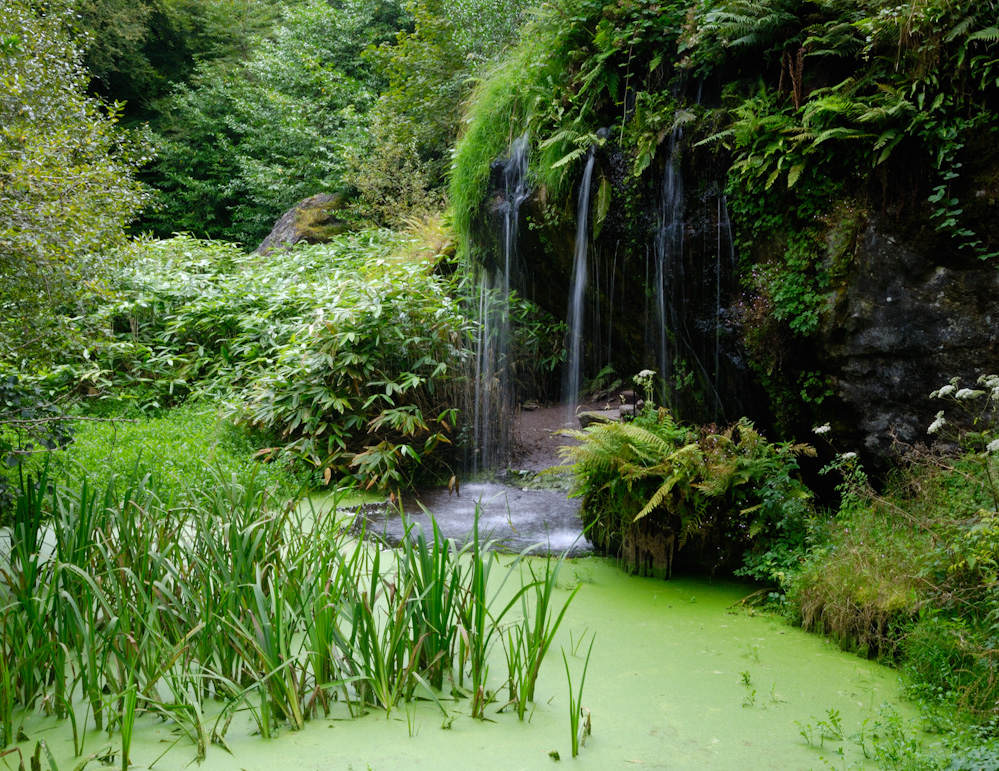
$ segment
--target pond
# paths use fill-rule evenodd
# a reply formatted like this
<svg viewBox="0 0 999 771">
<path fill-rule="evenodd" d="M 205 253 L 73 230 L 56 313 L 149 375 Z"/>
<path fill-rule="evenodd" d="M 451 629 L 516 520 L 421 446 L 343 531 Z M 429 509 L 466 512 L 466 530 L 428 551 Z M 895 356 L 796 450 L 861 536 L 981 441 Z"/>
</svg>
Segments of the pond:
<svg viewBox="0 0 999 771">
<path fill-rule="evenodd" d="M 840 651 L 830 642 L 785 625 L 781 620 L 743 609 L 740 601 L 752 589 L 737 582 L 678 577 L 668 582 L 629 576 L 605 558 L 590 556 L 566 561 L 557 590 L 559 603 L 579 588 L 541 673 L 535 703 L 523 723 L 513 711 L 497 713 L 505 694 L 486 712 L 486 722 L 469 717 L 469 700 L 441 699 L 447 718 L 431 700 L 399 705 L 389 716 L 373 707 L 364 717 L 351 720 L 345 711 L 310 720 L 303 731 L 283 730 L 269 741 L 258 736 L 251 715 L 237 711 L 226 736 L 227 747 L 210 746 L 202 769 L 374 769 L 530 769 L 550 767 L 557 756 L 582 768 L 712 769 L 722 771 L 810 769 L 877 766 L 864 758 L 876 724 L 894 720 L 882 705 L 890 704 L 906 723 L 914 713 L 901 701 L 895 672 Z M 119 765 L 117 736 L 90 730 L 81 759 L 74 757 L 70 724 L 33 715 L 24 722 L 26 755 L 44 738 L 59 769 L 77 769 L 93 753 Z M 150 716 L 139 716 L 131 753 L 133 768 L 186 769 L 196 757 L 192 744 L 169 724 Z M 589 711 L 592 730 L 577 758 L 571 759 L 568 688 L 564 650 L 577 694 L 591 635 L 595 637 L 581 704 Z M 505 668 L 501 646 L 493 649 L 491 682 L 499 688 Z M 535 556 L 529 564 L 540 566 L 544 560 Z M 16 767 L 11 755 L 0 761 Z M 86 767 L 99 767 L 99 756 Z"/>
</svg>

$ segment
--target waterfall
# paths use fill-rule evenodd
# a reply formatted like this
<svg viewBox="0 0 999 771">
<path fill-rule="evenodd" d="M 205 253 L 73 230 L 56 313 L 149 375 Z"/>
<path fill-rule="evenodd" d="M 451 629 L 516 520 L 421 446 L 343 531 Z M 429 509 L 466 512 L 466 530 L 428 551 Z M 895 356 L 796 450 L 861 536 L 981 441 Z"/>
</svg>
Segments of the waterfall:
<svg viewBox="0 0 999 771">
<path fill-rule="evenodd" d="M 529 195 L 527 176 L 529 157 L 529 140 L 526 134 L 512 142 L 507 159 L 503 160 L 504 198 L 497 209 L 502 218 L 500 243 L 502 254 L 497 266 L 481 268 L 477 289 L 480 326 L 476 334 L 473 384 L 474 388 L 472 415 L 472 455 L 468 464 L 472 473 L 506 464 L 510 456 L 512 435 L 512 416 L 515 398 L 510 356 L 511 331 L 510 306 L 511 288 L 515 284 L 518 270 L 516 251 L 520 208 Z"/>
<path fill-rule="evenodd" d="M 669 404 L 675 386 L 673 366 L 678 337 L 681 333 L 681 313 L 683 309 L 683 257 L 685 204 L 680 159 L 682 128 L 678 126 L 671 132 L 668 148 L 668 155 L 662 183 L 655 246 L 655 277 L 654 290 L 657 318 L 656 348 L 654 354 L 663 389 L 659 400 Z"/>
<path fill-rule="evenodd" d="M 587 260 L 589 236 L 588 228 L 590 192 L 595 156 L 591 148 L 588 156 L 579 193 L 577 209 L 577 219 L 572 276 L 570 286 L 568 309 L 568 337 L 566 371 L 564 383 L 564 400 L 570 413 L 574 412 L 574 405 L 579 396 L 581 385 L 582 340 L 585 319 L 584 300 L 586 292 L 588 267 Z"/>
</svg>

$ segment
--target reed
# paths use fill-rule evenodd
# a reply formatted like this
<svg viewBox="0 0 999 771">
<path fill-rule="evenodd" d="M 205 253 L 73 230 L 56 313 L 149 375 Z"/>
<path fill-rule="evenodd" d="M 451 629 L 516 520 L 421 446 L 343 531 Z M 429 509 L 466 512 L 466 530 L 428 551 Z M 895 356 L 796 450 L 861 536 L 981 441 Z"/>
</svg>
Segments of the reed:
<svg viewBox="0 0 999 771">
<path fill-rule="evenodd" d="M 228 622 L 233 631 L 240 655 L 253 672 L 260 687 L 261 698 L 278 709 L 277 717 L 286 719 L 294 731 L 304 729 L 304 715 L 301 707 L 300 678 L 296 677 L 295 664 L 298 657 L 291 654 L 292 636 L 298 625 L 297 611 L 286 602 L 282 583 L 267 575 L 266 567 L 258 566 L 256 579 L 251 587 L 253 602 L 247 610 L 247 623 L 231 617 Z"/>
<path fill-rule="evenodd" d="M 555 595 L 559 576 L 565 560 L 564 555 L 553 561 L 550 557 L 546 559 L 544 573 L 539 576 L 530 562 L 528 566 L 533 580 L 529 586 L 532 591 L 525 594 L 523 601 L 524 611 L 524 621 L 522 628 L 524 637 L 525 671 L 526 676 L 519 691 L 521 697 L 518 701 L 518 715 L 523 721 L 527 702 L 534 700 L 536 685 L 542 663 L 548 652 L 567 611 L 579 588 L 577 583 L 556 614 L 555 609 L 556 602 Z M 533 595 L 533 608 L 526 598 Z"/>
<path fill-rule="evenodd" d="M 453 667 L 457 634 L 458 604 L 465 575 L 453 543 L 442 536 L 436 521 L 432 519 L 432 540 L 428 540 L 422 528 L 418 525 L 404 538 L 399 563 L 399 572 L 405 582 L 411 582 L 413 589 L 411 620 L 412 628 L 411 639 L 420 640 L 418 669 L 423 672 L 431 687 L 440 690 L 446 677 L 453 679 Z"/>
<path fill-rule="evenodd" d="M 121 738 L 121 771 L 127 771 L 130 764 L 130 754 L 137 708 L 137 689 L 134 684 L 130 684 L 121 696 L 121 710 L 118 718 Z"/>
<path fill-rule="evenodd" d="M 199 762 L 213 743 L 221 743 L 236 711 L 249 710 L 265 739 L 281 724 L 300 731 L 308 718 L 341 697 L 354 716 L 373 706 L 389 713 L 417 696 L 434 701 L 448 720 L 454 720 L 440 702 L 448 681 L 453 699 L 471 696 L 471 714 L 480 719 L 495 697 L 488 667 L 497 640 L 515 652 L 509 683 L 520 709 L 531 699 L 540 664 L 573 596 L 559 608 L 555 587 L 563 561 L 550 561 L 526 578 L 522 554 L 501 562 L 475 525 L 468 544 L 460 548 L 442 536 L 435 522 L 427 532 L 415 527 L 400 550 L 383 550 L 350 536 L 333 513 L 307 515 L 273 501 L 255 476 L 216 475 L 214 489 L 185 496 L 182 507 L 161 496 L 155 479 L 138 466 L 99 489 L 84 481 L 74 488 L 50 483 L 44 470 L 40 480 L 22 479 L 14 523 L 0 559 L 0 752 L 16 738 L 15 715 L 39 702 L 72 721 L 75 754 L 82 757 L 89 724 L 120 742 L 122 767 L 127 769 L 137 714 L 152 714 L 170 722 L 193 744 Z M 204 717 L 208 697 L 225 704 L 213 724 Z M 506 620 L 519 606 L 525 618 L 512 626 Z M 521 583 L 512 593 L 503 589 L 516 575 Z M 87 707 L 78 715 L 74 697 Z"/>
<path fill-rule="evenodd" d="M 5 750 L 14 739 L 13 718 L 15 706 L 15 696 L 10 666 L 7 662 L 11 660 L 10 651 L 11 647 L 5 634 L 0 639 L 0 751 Z M 8 612 L 4 610 L 0 615 L 0 624 L 6 633 Z"/>
<path fill-rule="evenodd" d="M 569 689 L 569 717 L 572 757 L 577 757 L 580 748 L 591 731 L 591 726 L 589 714 L 582 706 L 583 690 L 595 638 L 595 633 L 591 638 L 587 654 L 579 680 L 578 689 L 574 691 L 573 681 L 564 648 L 562 653 Z"/>
<path fill-rule="evenodd" d="M 467 662 L 471 688 L 471 715 L 484 720 L 486 707 L 495 700 L 495 694 L 487 688 L 489 669 L 488 663 L 490 654 L 497 638 L 502 639 L 501 625 L 505 616 L 519 601 L 531 585 L 522 585 L 499 611 L 494 613 L 492 607 L 507 581 L 515 573 L 520 574 L 520 563 L 527 550 L 516 557 L 508 567 L 491 596 L 489 591 L 494 567 L 499 563 L 491 542 L 481 540 L 479 528 L 479 508 L 477 505 L 473 526 L 472 537 L 464 552 L 471 564 L 468 583 L 463 589 L 462 600 L 458 613 L 458 631 L 461 637 L 459 650 L 463 649 L 462 660 L 463 664 Z"/>
<path fill-rule="evenodd" d="M 364 585 L 355 584 L 347 601 L 351 631 L 347 652 L 354 670 L 363 686 L 360 694 L 363 701 L 369 699 L 389 713 L 405 693 L 411 693 L 410 676 L 418 660 L 422 639 L 414 639 L 411 634 L 412 599 L 414 590 L 412 579 L 402 582 L 403 576 L 382 570 L 383 552 L 375 547 L 370 558 Z"/>
</svg>

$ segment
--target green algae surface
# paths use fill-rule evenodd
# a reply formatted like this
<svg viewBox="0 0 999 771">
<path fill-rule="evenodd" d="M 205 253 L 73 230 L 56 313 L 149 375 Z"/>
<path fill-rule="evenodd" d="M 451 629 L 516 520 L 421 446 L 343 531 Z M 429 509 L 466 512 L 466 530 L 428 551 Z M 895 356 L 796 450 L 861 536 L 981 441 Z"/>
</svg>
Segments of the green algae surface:
<svg viewBox="0 0 999 771">
<path fill-rule="evenodd" d="M 448 717 L 430 700 L 402 705 L 388 717 L 377 709 L 351 720 L 345 710 L 309 722 L 301 733 L 285 729 L 268 741 L 254 734 L 255 724 L 248 712 L 237 713 L 225 736 L 226 746 L 212 745 L 201 768 L 226 770 L 301 769 L 533 769 L 550 767 L 556 760 L 582 768 L 758 770 L 769 769 L 875 768 L 858 743 L 861 732 L 870 734 L 884 703 L 911 717 L 899 696 L 895 672 L 838 650 L 832 643 L 787 626 L 780 620 L 742 610 L 739 601 L 749 590 L 742 584 L 685 577 L 667 582 L 628 576 L 610 561 L 592 557 L 567 562 L 561 573 L 563 600 L 578 583 L 580 587 L 542 671 L 529 720 L 519 721 L 514 711 L 497 712 L 507 694 L 500 690 L 485 722 L 469 717 L 469 700 L 441 700 Z M 86 734 L 82 756 L 74 758 L 72 732 L 67 722 L 31 715 L 23 725 L 28 739 L 19 745 L 26 757 L 43 738 L 60 769 L 78 769 L 88 756 L 87 769 L 110 763 L 120 768 L 120 737 L 91 730 Z M 193 763 L 196 749 L 171 725 L 146 714 L 139 717 L 130 755 L 133 768 L 184 769 Z M 559 648 L 563 648 L 577 689 L 591 635 L 596 635 L 581 704 L 589 711 L 592 730 L 577 758 L 571 758 L 566 669 Z M 506 668 L 501 647 L 493 651 L 491 682 L 499 689 Z M 828 735 L 831 721 L 842 726 L 842 739 Z M 0 761 L 15 769 L 14 755 Z M 209 734 L 215 718 L 205 715 Z"/>
</svg>

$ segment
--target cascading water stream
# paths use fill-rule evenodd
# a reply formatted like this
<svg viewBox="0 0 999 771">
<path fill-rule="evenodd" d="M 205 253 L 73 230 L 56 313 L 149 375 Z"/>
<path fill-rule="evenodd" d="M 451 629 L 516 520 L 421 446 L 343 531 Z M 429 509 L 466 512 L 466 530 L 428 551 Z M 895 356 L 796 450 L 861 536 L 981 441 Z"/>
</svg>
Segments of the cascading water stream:
<svg viewBox="0 0 999 771">
<path fill-rule="evenodd" d="M 568 335 L 566 372 L 564 382 L 564 401 L 569 412 L 568 421 L 574 418 L 574 405 L 579 396 L 581 384 L 582 341 L 585 318 L 584 300 L 586 295 L 588 267 L 587 262 L 589 239 L 588 225 L 591 182 L 595 158 L 592 148 L 588 156 L 579 193 L 577 212 L 577 219 L 572 276 L 570 286 L 568 310 Z"/>
<path fill-rule="evenodd" d="M 682 176 L 680 168 L 680 150 L 683 131 L 678 125 L 670 135 L 667 160 L 662 183 L 657 233 L 655 243 L 655 292 L 658 338 L 656 342 L 655 358 L 665 393 L 660 395 L 668 403 L 670 394 L 669 389 L 673 387 L 673 358 L 675 351 L 671 351 L 671 344 L 680 330 L 680 314 L 683 302 L 683 273 L 684 213 L 685 205 Z"/>
<path fill-rule="evenodd" d="M 737 274 L 736 254 L 726 196 L 721 191 L 717 198 L 717 226 L 716 263 L 715 331 L 714 388 L 716 396 L 720 401 L 722 369 L 721 355 L 722 343 L 721 339 L 724 322 L 723 291 L 724 293 L 723 278 L 727 273 L 731 281 Z M 722 259 L 727 256 L 727 263 Z"/>
<path fill-rule="evenodd" d="M 481 269 L 478 287 L 478 305 L 481 324 L 477 334 L 475 349 L 473 409 L 473 452 L 468 465 L 473 473 L 501 465 L 508 460 L 511 448 L 512 416 L 515 396 L 509 358 L 511 335 L 510 304 L 511 289 L 517 270 L 516 249 L 520 207 L 529 195 L 527 176 L 529 157 L 529 141 L 526 134 L 513 142 L 504 165 L 505 198 L 498 208 L 502 216 L 501 237 L 502 261 L 496 266 Z"/>
</svg>

